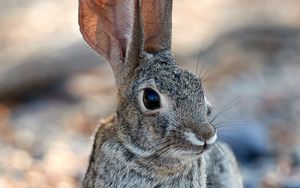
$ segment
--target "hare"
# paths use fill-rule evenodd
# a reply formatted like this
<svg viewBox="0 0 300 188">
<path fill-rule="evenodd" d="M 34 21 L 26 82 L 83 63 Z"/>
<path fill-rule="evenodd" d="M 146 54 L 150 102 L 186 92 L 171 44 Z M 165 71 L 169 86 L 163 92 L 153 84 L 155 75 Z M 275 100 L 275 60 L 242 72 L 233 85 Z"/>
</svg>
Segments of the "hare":
<svg viewBox="0 0 300 188">
<path fill-rule="evenodd" d="M 172 0 L 79 0 L 79 21 L 81 33 L 91 48 L 104 57 L 110 64 L 116 80 L 118 103 L 116 113 L 106 121 L 101 122 L 95 134 L 93 147 L 88 168 L 83 183 L 84 188 L 134 188 L 138 187 L 145 188 L 178 188 L 190 188 L 223 187 L 238 188 L 243 187 L 241 177 L 233 154 L 226 145 L 221 144 L 222 152 L 218 151 L 214 145 L 217 138 L 217 133 L 213 125 L 209 122 L 208 117 L 212 108 L 204 96 L 201 82 L 195 74 L 182 70 L 176 63 L 171 51 L 171 24 Z M 210 158 L 208 153 L 214 150 L 214 157 Z"/>
</svg>

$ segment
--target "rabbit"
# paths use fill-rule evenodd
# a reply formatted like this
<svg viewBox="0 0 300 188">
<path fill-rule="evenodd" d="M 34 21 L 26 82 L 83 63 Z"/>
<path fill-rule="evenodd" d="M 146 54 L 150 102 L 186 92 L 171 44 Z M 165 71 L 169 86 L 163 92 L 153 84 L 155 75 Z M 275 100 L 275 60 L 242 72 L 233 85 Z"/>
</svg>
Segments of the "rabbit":
<svg viewBox="0 0 300 188">
<path fill-rule="evenodd" d="M 208 117 L 212 108 L 204 95 L 200 79 L 194 74 L 182 69 L 176 64 L 174 56 L 171 52 L 172 16 L 172 0 L 79 0 L 79 20 L 80 30 L 85 40 L 93 50 L 106 59 L 110 64 L 114 74 L 117 90 L 118 105 L 115 114 L 106 120 L 101 121 L 96 131 L 88 168 L 83 183 L 84 188 L 134 188 L 138 187 L 147 188 L 191 188 L 222 187 L 239 188 L 243 187 L 241 175 L 236 161 L 229 147 L 221 143 L 222 153 L 214 145 L 217 139 L 217 132 L 214 126 L 209 122 Z M 214 152 L 214 157 L 209 157 L 210 152 Z"/>
</svg>

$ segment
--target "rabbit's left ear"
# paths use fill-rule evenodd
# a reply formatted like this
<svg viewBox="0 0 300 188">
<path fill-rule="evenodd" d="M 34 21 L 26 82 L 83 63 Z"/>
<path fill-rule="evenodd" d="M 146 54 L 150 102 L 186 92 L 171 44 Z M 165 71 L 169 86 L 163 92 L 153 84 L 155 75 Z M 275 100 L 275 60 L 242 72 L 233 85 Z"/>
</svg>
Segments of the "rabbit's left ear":
<svg viewBox="0 0 300 188">
<path fill-rule="evenodd" d="M 141 10 L 140 0 L 79 0 L 79 20 L 80 30 L 84 38 L 91 48 L 93 48 L 96 52 L 104 57 L 110 64 L 114 73 L 118 89 L 121 90 L 126 89 L 130 81 L 134 71 L 140 62 L 140 58 L 143 52 L 143 45 L 144 41 Z"/>
<path fill-rule="evenodd" d="M 144 48 L 147 52 L 153 53 L 165 50 L 170 50 L 171 46 L 172 28 L 172 0 L 142 0 L 142 8 L 144 28 L 145 41 Z"/>
</svg>

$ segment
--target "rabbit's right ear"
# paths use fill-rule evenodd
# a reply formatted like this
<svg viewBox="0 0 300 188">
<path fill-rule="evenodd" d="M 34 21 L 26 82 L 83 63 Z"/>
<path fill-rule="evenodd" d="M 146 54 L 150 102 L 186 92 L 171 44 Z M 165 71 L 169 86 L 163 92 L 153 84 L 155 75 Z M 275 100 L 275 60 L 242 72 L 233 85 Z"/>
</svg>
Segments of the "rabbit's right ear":
<svg viewBox="0 0 300 188">
<path fill-rule="evenodd" d="M 172 0 L 142 0 L 142 8 L 144 28 L 145 42 L 144 47 L 145 51 L 152 53 L 159 52 L 165 50 L 170 50 L 171 46 L 172 28 Z"/>
<path fill-rule="evenodd" d="M 140 0 L 79 0 L 79 20 L 80 30 L 84 38 L 89 45 L 93 49 L 109 61 L 115 76 L 118 89 L 126 88 L 133 74 L 133 72 L 140 62 L 140 58 L 143 52 L 143 41 L 144 39 L 142 25 Z"/>
</svg>

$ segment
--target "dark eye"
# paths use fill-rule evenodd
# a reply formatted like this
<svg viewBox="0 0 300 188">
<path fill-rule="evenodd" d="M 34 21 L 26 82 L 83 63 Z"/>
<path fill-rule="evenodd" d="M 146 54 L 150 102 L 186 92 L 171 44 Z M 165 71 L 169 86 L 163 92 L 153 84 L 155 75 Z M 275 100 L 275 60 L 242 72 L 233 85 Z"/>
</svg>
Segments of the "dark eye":
<svg viewBox="0 0 300 188">
<path fill-rule="evenodd" d="M 208 106 L 207 110 L 206 115 L 209 116 L 212 114 L 212 106 Z"/>
<path fill-rule="evenodd" d="M 158 93 L 152 89 L 150 88 L 146 88 L 145 90 L 144 88 L 143 98 L 143 102 L 145 107 L 150 110 L 155 110 L 161 107 L 160 101 L 160 97 Z"/>
</svg>

